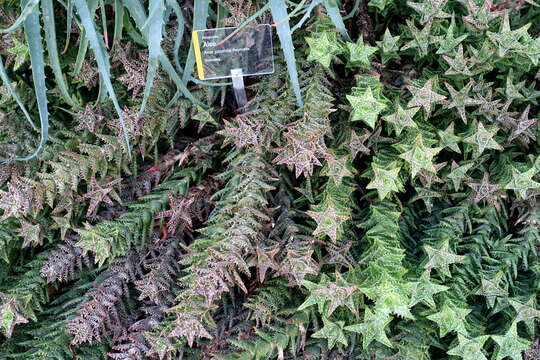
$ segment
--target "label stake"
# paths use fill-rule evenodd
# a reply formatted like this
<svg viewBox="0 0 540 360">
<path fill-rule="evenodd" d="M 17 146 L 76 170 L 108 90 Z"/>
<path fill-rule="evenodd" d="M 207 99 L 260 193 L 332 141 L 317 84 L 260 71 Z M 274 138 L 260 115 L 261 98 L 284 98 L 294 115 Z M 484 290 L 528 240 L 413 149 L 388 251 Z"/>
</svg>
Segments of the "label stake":
<svg viewBox="0 0 540 360">
<path fill-rule="evenodd" d="M 232 79 L 235 96 L 238 107 L 241 111 L 241 112 L 245 112 L 245 108 L 247 104 L 247 99 L 244 82 L 242 69 L 238 68 L 236 69 L 232 69 L 231 72 Z"/>
</svg>

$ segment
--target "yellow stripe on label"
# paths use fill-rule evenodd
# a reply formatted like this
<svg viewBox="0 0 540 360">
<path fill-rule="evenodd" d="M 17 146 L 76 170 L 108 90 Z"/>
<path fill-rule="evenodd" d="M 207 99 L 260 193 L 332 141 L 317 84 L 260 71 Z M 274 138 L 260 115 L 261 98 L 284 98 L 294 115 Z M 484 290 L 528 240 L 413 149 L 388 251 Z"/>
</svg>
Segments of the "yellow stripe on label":
<svg viewBox="0 0 540 360">
<path fill-rule="evenodd" d="M 192 34 L 196 62 L 197 66 L 198 74 L 200 80 L 205 80 L 204 70 L 203 65 L 201 51 L 198 33 L 200 31 L 198 30 L 194 30 Z"/>
</svg>

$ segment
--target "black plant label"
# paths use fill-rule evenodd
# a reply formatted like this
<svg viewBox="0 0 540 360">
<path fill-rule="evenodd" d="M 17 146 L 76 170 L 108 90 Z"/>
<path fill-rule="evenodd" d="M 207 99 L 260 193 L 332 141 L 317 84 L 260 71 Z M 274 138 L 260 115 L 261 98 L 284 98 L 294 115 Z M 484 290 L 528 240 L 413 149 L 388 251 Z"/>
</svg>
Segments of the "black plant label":
<svg viewBox="0 0 540 360">
<path fill-rule="evenodd" d="M 233 27 L 199 30 L 193 31 L 193 43 L 199 79 L 203 80 L 227 78 L 233 77 L 231 71 L 241 72 L 242 76 L 249 76 L 269 74 L 274 73 L 274 63 L 272 33 L 272 28 L 268 23 L 254 26 Z"/>
</svg>

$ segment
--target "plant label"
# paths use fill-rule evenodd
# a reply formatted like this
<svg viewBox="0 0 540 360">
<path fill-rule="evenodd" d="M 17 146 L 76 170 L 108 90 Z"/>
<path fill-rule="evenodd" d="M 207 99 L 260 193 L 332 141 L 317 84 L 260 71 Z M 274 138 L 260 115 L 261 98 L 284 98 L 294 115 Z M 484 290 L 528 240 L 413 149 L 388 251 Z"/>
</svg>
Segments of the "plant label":
<svg viewBox="0 0 540 360">
<path fill-rule="evenodd" d="M 242 28 L 233 27 L 199 30 L 193 31 L 193 43 L 199 79 L 204 80 L 228 78 L 233 77 L 232 70 L 241 70 L 242 76 L 251 76 L 269 74 L 274 73 L 274 64 L 272 34 L 272 27 L 267 24 L 252 26 L 246 26 Z"/>
</svg>

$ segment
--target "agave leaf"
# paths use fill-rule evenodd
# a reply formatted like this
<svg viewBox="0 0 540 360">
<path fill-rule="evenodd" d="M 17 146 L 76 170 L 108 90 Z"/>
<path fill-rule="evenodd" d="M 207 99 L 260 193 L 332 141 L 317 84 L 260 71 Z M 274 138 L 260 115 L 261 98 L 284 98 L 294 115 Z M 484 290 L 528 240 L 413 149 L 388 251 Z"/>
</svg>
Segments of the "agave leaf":
<svg viewBox="0 0 540 360">
<path fill-rule="evenodd" d="M 111 82 L 109 57 L 107 53 L 101 36 L 99 36 L 94 25 L 88 6 L 85 0 L 75 0 L 75 6 L 78 12 L 87 37 L 96 59 L 102 80 L 112 101 L 119 118 L 122 130 L 126 144 L 129 156 L 131 156 L 131 148 L 128 134 L 123 117 L 121 109 Z"/>
<path fill-rule="evenodd" d="M 219 27 L 224 27 L 225 25 L 223 21 L 229 15 L 229 11 L 227 7 L 221 2 L 218 2 L 217 7 L 217 16 L 216 25 L 219 29 Z"/>
<path fill-rule="evenodd" d="M 173 60 L 176 70 L 180 73 L 184 73 L 184 70 L 180 63 L 179 58 L 180 49 L 185 31 L 185 19 L 181 10 L 181 9 L 176 0 L 167 0 L 167 6 L 171 8 L 176 15 L 177 16 L 178 26 L 176 35 L 175 40 Z M 200 80 L 190 75 L 189 81 L 199 84 L 207 86 L 224 86 L 231 85 L 231 82 L 216 82 Z"/>
<path fill-rule="evenodd" d="M 145 38 L 140 34 L 136 27 L 134 27 L 131 21 L 126 21 L 124 25 L 125 25 L 126 32 L 131 38 L 134 42 L 142 47 L 146 47 L 147 46 L 147 42 Z"/>
<path fill-rule="evenodd" d="M 177 30 L 175 38 L 173 60 L 175 65 L 178 72 L 182 73 L 183 71 L 182 67 L 179 60 L 179 54 L 185 30 L 185 19 L 182 12 L 181 8 L 176 0 L 167 0 L 167 6 L 171 8 L 175 14 L 177 18 L 178 25 L 177 26 Z"/>
<path fill-rule="evenodd" d="M 205 29 L 208 16 L 209 0 L 195 0 L 194 7 L 193 16 L 193 20 L 192 22 L 193 26 L 192 31 Z M 186 84 L 190 79 L 195 63 L 195 59 L 194 52 L 193 43 L 191 43 L 186 61 L 184 75 L 183 73 L 182 81 Z"/>
<path fill-rule="evenodd" d="M 303 103 L 300 88 L 293 44 L 286 6 L 285 0 L 270 0 L 269 4 L 270 4 L 271 11 L 276 27 L 278 35 L 285 58 L 288 70 L 289 76 L 295 95 L 298 106 L 303 106 Z"/>
<path fill-rule="evenodd" d="M 29 156 L 16 158 L 12 160 L 19 161 L 28 161 L 38 156 L 42 151 L 47 141 L 49 128 L 48 113 L 45 78 L 45 74 L 44 53 L 41 34 L 41 27 L 39 19 L 39 7 L 32 7 L 30 13 L 26 16 L 23 24 L 30 54 L 30 58 L 32 70 L 32 75 L 40 119 L 41 129 L 41 138 L 38 146 L 35 152 Z M 24 11 L 29 3 L 28 0 L 22 0 L 21 5 Z"/>
<path fill-rule="evenodd" d="M 149 14 L 145 26 L 142 28 L 147 32 L 146 37 L 148 41 L 149 52 L 147 76 L 145 89 L 143 95 L 143 99 L 139 113 L 142 116 L 150 94 L 157 69 L 159 65 L 159 56 L 161 52 L 162 30 L 164 26 L 164 18 L 165 6 L 163 0 L 150 0 L 149 5 Z"/>
<path fill-rule="evenodd" d="M 295 6 L 292 12 L 290 12 L 288 18 L 290 19 L 297 15 L 297 13 L 298 13 L 304 10 L 305 4 L 307 0 L 303 0 Z"/>
<path fill-rule="evenodd" d="M 79 47 L 74 67 L 73 73 L 75 76 L 79 74 L 82 68 L 86 55 L 88 48 L 89 42 L 83 27 L 80 33 Z M 90 13 L 92 17 L 95 12 L 97 8 L 97 0 L 92 0 L 88 2 L 89 4 Z"/>
<path fill-rule="evenodd" d="M 122 1 L 119 0 L 115 0 L 114 5 L 115 20 L 114 25 L 115 23 L 113 38 L 113 46 L 121 41 L 122 37 L 123 23 L 124 23 L 123 18 L 124 20 L 124 7 Z"/>
<path fill-rule="evenodd" d="M 34 130 L 38 130 L 32 120 L 23 103 L 18 95 L 12 86 L 9 78 L 5 70 L 3 62 L 0 55 L 0 77 L 5 85 L 9 94 L 13 97 L 23 112 L 27 120 Z"/>
<path fill-rule="evenodd" d="M 66 25 L 66 37 L 65 46 L 63 50 L 62 49 L 62 54 L 64 54 L 67 50 L 70 42 L 71 30 L 73 19 L 73 2 L 72 0 L 68 0 L 67 3 L 66 10 L 67 14 Z"/>
<path fill-rule="evenodd" d="M 56 38 L 56 34 L 54 18 L 54 12 L 52 0 L 42 0 L 42 6 L 45 36 L 50 65 L 54 73 L 56 82 L 59 88 L 61 94 L 68 104 L 74 107 L 79 107 L 79 104 L 71 97 L 65 80 L 63 76 L 58 53 Z"/>
<path fill-rule="evenodd" d="M 128 10 L 131 16 L 135 22 L 137 26 L 137 27 L 141 28 L 143 27 L 145 22 L 146 22 L 146 14 L 142 5 L 139 0 L 127 0 L 123 3 Z"/>
<path fill-rule="evenodd" d="M 326 10 L 334 25 L 340 32 L 346 41 L 352 42 L 352 41 L 346 29 L 344 24 L 343 19 L 340 13 L 337 0 L 325 0 L 324 3 Z"/>
<path fill-rule="evenodd" d="M 204 106 L 200 101 L 194 98 L 180 78 L 174 67 L 162 50 L 160 50 L 159 61 L 164 70 L 175 84 L 178 90 L 171 102 L 175 101 L 180 97 L 180 93 L 197 105 Z M 143 7 L 139 0 L 124 0 L 124 4 L 135 22 L 140 31 L 144 26 L 146 22 L 146 15 Z"/>
<path fill-rule="evenodd" d="M 347 20 L 353 17 L 356 13 L 357 12 L 362 0 L 356 0 L 354 5 L 350 13 L 345 16 L 341 19 L 346 20 Z"/>
<path fill-rule="evenodd" d="M 107 19 L 106 14 L 104 1 L 103 0 L 99 0 L 100 6 L 101 17 L 102 23 L 102 28 L 104 32 L 103 36 L 105 43 L 106 48 L 109 49 L 108 41 L 107 24 Z"/>
<path fill-rule="evenodd" d="M 84 31 L 81 31 L 80 38 L 79 47 L 74 67 L 73 73 L 74 75 L 78 75 L 82 68 L 86 55 L 88 47 L 88 39 Z"/>
<path fill-rule="evenodd" d="M 30 14 L 32 14 L 34 9 L 36 8 L 39 3 L 39 0 L 32 0 L 28 1 L 22 1 L 21 4 L 25 4 L 22 10 L 21 14 L 11 26 L 5 29 L 0 29 L 0 33 L 9 33 L 14 31 L 18 29 L 23 24 Z"/>
<path fill-rule="evenodd" d="M 248 18 L 242 23 L 232 32 L 225 38 L 228 39 L 232 37 L 236 34 L 246 26 L 252 22 L 257 18 L 260 16 L 269 9 L 270 5 L 271 4 L 267 3 L 261 8 Z"/>
<path fill-rule="evenodd" d="M 24 28 L 30 53 L 30 58 L 32 70 L 32 75 L 40 119 L 41 131 L 41 138 L 38 147 L 34 153 L 24 158 L 18 159 L 22 161 L 31 160 L 41 153 L 48 138 L 49 123 L 48 118 L 48 111 L 45 79 L 46 79 L 45 73 L 44 52 L 42 43 L 41 28 L 39 17 L 39 8 L 34 7 L 32 11 L 26 18 L 24 22 Z M 28 5 L 28 0 L 23 0 L 20 5 Z"/>
<path fill-rule="evenodd" d="M 311 15 L 311 13 L 315 7 L 321 3 L 322 3 L 323 0 L 314 0 L 308 7 L 304 15 L 298 23 L 292 28 L 291 32 L 293 32 L 299 28 L 308 20 Z"/>
</svg>

